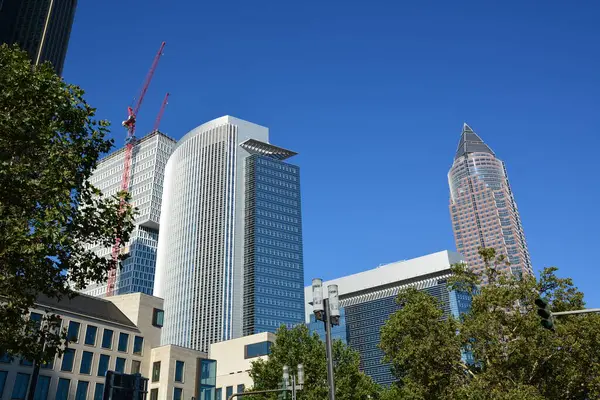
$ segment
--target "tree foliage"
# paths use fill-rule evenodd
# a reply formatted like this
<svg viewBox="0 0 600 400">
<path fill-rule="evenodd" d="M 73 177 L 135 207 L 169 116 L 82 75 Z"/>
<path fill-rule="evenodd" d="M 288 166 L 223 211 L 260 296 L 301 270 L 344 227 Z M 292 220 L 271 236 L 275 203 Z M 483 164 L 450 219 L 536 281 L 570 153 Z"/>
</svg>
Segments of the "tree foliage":
<svg viewBox="0 0 600 400">
<path fill-rule="evenodd" d="M 298 392 L 298 400 L 322 400 L 328 398 L 328 389 L 326 355 L 325 345 L 316 334 L 311 334 L 306 326 L 301 325 L 290 329 L 283 326 L 276 332 L 277 338 L 271 349 L 271 353 L 267 359 L 260 359 L 253 362 L 250 375 L 254 383 L 252 390 L 260 390 L 275 389 L 281 387 L 283 366 L 287 365 L 290 369 L 290 374 L 297 375 L 297 364 L 303 364 L 305 371 L 305 384 L 303 390 Z M 365 400 L 369 398 L 377 399 L 379 395 L 377 385 L 367 376 L 359 371 L 359 355 L 337 339 L 333 344 L 334 372 L 336 391 L 336 400 Z M 278 399 L 276 393 L 259 397 L 263 399 Z"/>
<path fill-rule="evenodd" d="M 80 289 L 88 283 L 105 281 L 113 260 L 98 257 L 88 249 L 93 245 L 112 246 L 118 236 L 126 242 L 133 227 L 133 210 L 128 205 L 125 192 L 116 197 L 104 197 L 88 180 L 100 156 L 112 147 L 112 141 L 107 139 L 108 122 L 94 120 L 95 111 L 83 98 L 84 92 L 77 86 L 68 84 L 56 75 L 49 64 L 33 67 L 26 54 L 17 48 L 2 45 L 0 51 L 0 353 L 8 353 L 39 361 L 50 360 L 65 342 L 65 333 L 59 331 L 60 319 L 55 315 L 47 314 L 41 323 L 29 322 L 27 315 L 38 294 L 56 298 L 74 295 L 73 289 Z M 123 209 L 119 212 L 119 201 L 125 201 Z"/>
<path fill-rule="evenodd" d="M 553 312 L 584 308 L 583 294 L 574 287 L 571 279 L 556 277 L 556 268 L 545 268 L 537 280 L 530 276 L 520 277 L 499 272 L 502 265 L 507 264 L 503 256 L 496 257 L 494 249 L 480 249 L 485 264 L 484 273 L 480 276 L 472 272 L 463 264 L 453 266 L 454 276 L 449 282 L 452 289 L 468 292 L 472 295 L 472 309 L 459 320 L 441 318 L 442 313 L 435 301 L 426 294 L 411 290 L 401 292 L 398 299 L 406 305 L 389 319 L 382 331 L 381 347 L 394 368 L 399 383 L 389 391 L 397 394 L 397 398 L 418 399 L 512 400 L 531 399 L 584 399 L 600 398 L 600 316 L 595 314 L 559 317 L 555 319 L 556 332 L 552 332 L 541 326 L 534 300 L 540 296 L 547 299 Z M 465 365 L 460 358 L 461 350 L 471 352 L 474 362 Z"/>
</svg>

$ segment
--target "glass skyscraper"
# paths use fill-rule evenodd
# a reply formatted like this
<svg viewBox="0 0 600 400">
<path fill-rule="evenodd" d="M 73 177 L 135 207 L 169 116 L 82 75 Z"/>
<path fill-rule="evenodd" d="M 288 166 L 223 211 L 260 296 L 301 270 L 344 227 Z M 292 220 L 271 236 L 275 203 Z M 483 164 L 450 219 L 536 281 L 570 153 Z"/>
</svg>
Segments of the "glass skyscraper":
<svg viewBox="0 0 600 400">
<path fill-rule="evenodd" d="M 469 310 L 471 303 L 470 294 L 449 290 L 447 280 L 451 275 L 450 265 L 463 261 L 459 254 L 444 251 L 409 260 L 389 264 L 370 270 L 323 283 L 324 288 L 331 284 L 338 284 L 340 300 L 340 325 L 332 329 L 332 337 L 343 341 L 358 352 L 361 360 L 359 368 L 380 385 L 388 385 L 395 381 L 390 365 L 383 362 L 383 352 L 378 348 L 381 329 L 390 316 L 401 308 L 396 301 L 399 290 L 413 287 L 428 293 L 437 299 L 443 310 L 445 317 L 456 317 Z M 324 339 L 325 335 L 324 327 L 322 321 L 315 321 L 310 304 L 306 308 L 306 321 L 310 329 L 316 332 Z M 305 288 L 306 299 L 312 299 L 312 285 Z"/>
<path fill-rule="evenodd" d="M 39 62 L 50 61 L 58 74 L 61 76 L 77 4 L 77 0 L 0 0 L 0 43 L 17 44 L 29 54 L 30 58 L 34 61 L 39 57 Z"/>
<path fill-rule="evenodd" d="M 297 153 L 270 144 L 267 128 L 229 116 L 225 116 L 206 123 L 187 133 L 178 143 L 166 166 L 155 287 L 155 295 L 164 298 L 165 318 L 161 338 L 163 344 L 172 344 L 204 351 L 213 343 L 259 332 L 274 331 L 282 324 L 290 326 L 303 322 L 302 310 L 304 303 L 299 168 L 284 161 Z"/>
<path fill-rule="evenodd" d="M 138 292 L 152 295 L 153 293 L 162 193 L 165 166 L 175 144 L 175 140 L 157 131 L 139 139 L 134 146 L 132 153 L 129 191 L 132 197 L 132 205 L 138 208 L 134 229 L 131 234 L 130 240 L 124 247 L 123 251 L 129 255 L 117 270 L 114 295 Z M 121 188 L 124 165 L 125 149 L 121 148 L 103 159 L 98 164 L 90 179 L 91 183 L 102 191 L 105 196 L 115 195 Z M 89 295 L 102 297 L 106 295 L 107 283 L 90 285 L 81 291 Z M 97 247 L 91 248 L 100 256 L 111 257 L 111 248 Z"/>
<path fill-rule="evenodd" d="M 525 274 L 533 274 L 531 262 L 519 213 L 508 178 L 504 162 L 496 157 L 491 148 L 465 123 L 453 164 L 448 174 L 450 193 L 450 211 L 457 250 L 464 256 L 469 267 L 476 272 L 482 273 L 484 264 L 477 250 L 482 247 L 496 249 L 497 255 L 504 254 L 511 265 L 504 269 L 518 275 Z"/>
</svg>

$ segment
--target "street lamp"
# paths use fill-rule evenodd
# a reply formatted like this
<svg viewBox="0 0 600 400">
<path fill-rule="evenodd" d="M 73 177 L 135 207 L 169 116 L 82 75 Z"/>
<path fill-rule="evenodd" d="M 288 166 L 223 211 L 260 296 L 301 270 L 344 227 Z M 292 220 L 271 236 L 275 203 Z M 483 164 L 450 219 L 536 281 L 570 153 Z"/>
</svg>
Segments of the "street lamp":
<svg viewBox="0 0 600 400">
<path fill-rule="evenodd" d="M 292 400 L 297 400 L 297 390 L 302 390 L 304 383 L 304 369 L 302 364 L 298 364 L 297 369 L 297 376 L 291 374 L 291 388 Z M 290 385 L 290 377 L 289 368 L 286 364 L 283 367 L 283 373 L 284 389 L 287 390 Z"/>
<path fill-rule="evenodd" d="M 326 348 L 329 391 L 329 400 L 335 400 L 335 390 L 333 360 L 332 349 L 331 327 L 335 325 L 339 325 L 340 314 L 339 307 L 339 302 L 338 285 L 333 284 L 328 286 L 328 299 L 323 298 L 323 283 L 322 279 L 317 278 L 312 280 L 313 300 L 313 311 L 317 320 L 323 321 L 326 333 Z"/>
</svg>

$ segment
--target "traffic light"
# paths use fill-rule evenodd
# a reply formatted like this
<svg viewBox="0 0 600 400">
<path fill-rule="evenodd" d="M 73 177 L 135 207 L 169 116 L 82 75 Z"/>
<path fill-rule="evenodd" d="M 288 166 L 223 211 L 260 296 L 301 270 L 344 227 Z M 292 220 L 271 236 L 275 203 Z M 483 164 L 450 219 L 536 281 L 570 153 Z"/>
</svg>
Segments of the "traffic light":
<svg viewBox="0 0 600 400">
<path fill-rule="evenodd" d="M 549 330 L 554 331 L 554 326 L 552 314 L 548 306 L 548 302 L 541 298 L 539 298 L 534 301 L 538 308 L 537 313 L 542 319 L 541 324 L 544 328 Z"/>
</svg>

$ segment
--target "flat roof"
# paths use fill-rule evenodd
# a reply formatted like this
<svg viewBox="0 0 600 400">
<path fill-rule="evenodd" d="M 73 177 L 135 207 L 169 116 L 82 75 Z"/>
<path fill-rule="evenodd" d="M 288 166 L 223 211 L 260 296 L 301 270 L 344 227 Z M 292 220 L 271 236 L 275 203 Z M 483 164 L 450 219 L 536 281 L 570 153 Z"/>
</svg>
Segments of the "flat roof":
<svg viewBox="0 0 600 400">
<path fill-rule="evenodd" d="M 457 263 L 464 262 L 463 257 L 458 253 L 445 250 L 416 258 L 383 265 L 372 269 L 323 282 L 323 297 L 328 298 L 327 286 L 333 284 L 337 284 L 339 293 L 340 299 L 351 297 L 355 294 L 363 293 L 396 284 L 400 285 L 403 281 L 417 280 L 421 277 L 425 278 L 430 275 L 441 273 L 450 269 L 450 266 Z M 312 301 L 312 284 L 305 287 L 305 315 L 307 322 L 312 311 L 312 307 L 308 304 Z"/>
</svg>

